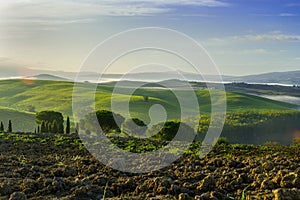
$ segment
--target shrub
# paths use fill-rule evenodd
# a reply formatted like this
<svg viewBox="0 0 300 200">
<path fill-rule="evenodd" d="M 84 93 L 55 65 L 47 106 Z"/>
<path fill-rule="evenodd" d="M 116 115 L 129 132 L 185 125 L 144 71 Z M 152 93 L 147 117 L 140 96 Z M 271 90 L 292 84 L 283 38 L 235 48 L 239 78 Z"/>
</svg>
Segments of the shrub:
<svg viewBox="0 0 300 200">
<path fill-rule="evenodd" d="M 128 119 L 123 122 L 121 128 L 122 132 L 128 135 L 142 137 L 146 137 L 146 134 L 147 126 L 143 121 L 136 118 L 131 118 L 133 119 Z"/>
<path fill-rule="evenodd" d="M 113 130 L 120 132 L 119 124 L 120 126 L 124 121 L 125 120 L 123 116 L 120 115 L 107 110 L 100 110 L 95 113 L 91 113 L 85 116 L 84 122 L 81 121 L 81 127 L 82 125 L 84 129 L 92 131 L 97 132 L 100 130 L 99 128 L 99 124 L 104 133 L 108 133 Z M 95 121 L 94 116 L 95 118 L 95 114 L 96 114 L 97 121 Z"/>
<path fill-rule="evenodd" d="M 150 136 L 151 136 L 156 139 L 170 141 L 174 138 L 179 130 L 180 125 L 181 127 L 181 131 L 184 132 L 184 135 L 180 137 L 176 138 L 179 140 L 186 140 L 186 139 L 191 137 L 194 138 L 195 136 L 194 129 L 187 125 L 187 124 L 177 121 L 168 121 L 164 123 L 163 122 L 155 125 L 149 129 L 147 131 L 147 135 Z M 153 136 L 151 135 L 156 134 Z"/>
<path fill-rule="evenodd" d="M 217 139 L 216 145 L 228 145 L 229 143 L 227 139 L 228 138 L 222 137 L 221 137 Z"/>
</svg>

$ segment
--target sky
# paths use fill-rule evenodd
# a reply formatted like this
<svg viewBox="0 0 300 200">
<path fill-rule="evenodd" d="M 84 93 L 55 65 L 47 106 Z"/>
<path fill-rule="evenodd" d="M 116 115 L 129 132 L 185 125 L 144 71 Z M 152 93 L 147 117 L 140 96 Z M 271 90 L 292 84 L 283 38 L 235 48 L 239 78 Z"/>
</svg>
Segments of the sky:
<svg viewBox="0 0 300 200">
<path fill-rule="evenodd" d="M 175 30 L 184 33 L 195 40 L 204 47 L 219 68 L 220 72 L 225 75 L 241 75 L 254 74 L 277 71 L 289 71 L 300 70 L 300 2 L 295 0 L 170 0 L 77 0 L 0 0 L 0 69 L 23 67 L 37 69 L 69 71 L 78 71 L 82 63 L 92 49 L 101 42 L 113 35 L 129 29 L 145 27 L 161 27 Z M 168 58 L 165 53 L 152 51 L 128 56 L 115 62 L 115 67 L 109 72 L 114 73 L 123 73 L 132 65 L 137 65 L 160 56 L 167 60 L 172 60 L 182 72 L 186 70 L 184 64 L 174 58 Z"/>
</svg>

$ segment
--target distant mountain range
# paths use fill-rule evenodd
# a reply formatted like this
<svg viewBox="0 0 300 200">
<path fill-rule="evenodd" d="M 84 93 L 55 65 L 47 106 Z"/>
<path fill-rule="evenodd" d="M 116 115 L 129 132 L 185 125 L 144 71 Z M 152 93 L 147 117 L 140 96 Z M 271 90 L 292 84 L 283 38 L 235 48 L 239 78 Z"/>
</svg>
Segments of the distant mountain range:
<svg viewBox="0 0 300 200">
<path fill-rule="evenodd" d="M 293 85 L 300 85 L 300 69 L 299 71 L 279 72 L 266 73 L 262 74 L 252 75 L 236 77 L 224 77 L 225 82 L 226 81 L 237 82 L 258 83 L 275 83 Z"/>
<path fill-rule="evenodd" d="M 30 79 L 45 80 L 60 81 L 67 81 L 70 79 L 63 78 L 58 76 L 47 74 L 40 74 L 38 75 L 29 77 L 25 77 L 25 78 Z"/>
<path fill-rule="evenodd" d="M 87 81 L 94 82 L 99 80 L 100 74 L 93 72 L 80 72 L 80 79 L 75 77 L 79 74 L 75 72 L 53 71 L 47 70 L 35 70 L 24 68 L 25 69 L 11 70 L 13 69 L 6 70 L 2 70 L 0 77 L 2 79 L 16 77 L 35 77 L 36 79 L 47 80 L 68 80 Z M 297 85 L 300 86 L 300 70 L 298 71 L 278 72 L 274 72 L 261 74 L 242 76 L 222 76 L 223 82 L 239 82 L 267 84 Z M 192 73 L 179 72 L 180 74 L 173 72 L 155 72 L 153 73 L 146 72 L 142 73 L 136 73 L 126 74 L 124 77 L 123 74 L 105 74 L 101 76 L 101 81 L 107 82 L 110 81 L 117 81 L 123 78 L 123 80 L 144 81 L 160 81 L 164 80 L 175 79 L 193 81 L 205 81 L 201 75 Z M 212 75 L 206 75 L 205 78 L 209 81 L 213 82 L 219 80 L 218 76 Z"/>
</svg>

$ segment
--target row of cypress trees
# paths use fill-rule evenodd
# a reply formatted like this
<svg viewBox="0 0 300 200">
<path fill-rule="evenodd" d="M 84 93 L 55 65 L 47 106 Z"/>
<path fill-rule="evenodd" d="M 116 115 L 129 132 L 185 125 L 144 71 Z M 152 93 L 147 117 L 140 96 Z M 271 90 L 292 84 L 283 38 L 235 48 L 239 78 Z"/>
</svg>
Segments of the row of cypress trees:
<svg viewBox="0 0 300 200">
<path fill-rule="evenodd" d="M 55 120 L 51 123 L 49 123 L 45 121 L 42 122 L 41 126 L 37 126 L 39 127 L 33 132 L 38 133 L 48 133 L 46 132 L 55 133 L 63 133 L 70 134 L 70 128 L 71 130 L 70 124 L 70 120 L 68 116 L 67 119 L 65 131 L 63 125 L 62 126 L 58 124 L 56 120 Z M 8 127 L 6 131 L 6 132 L 11 133 L 13 130 L 12 122 L 10 119 L 8 122 Z M 3 123 L 1 120 L 0 125 L 0 132 L 5 132 L 5 128 Z"/>
<path fill-rule="evenodd" d="M 12 132 L 12 121 L 10 120 L 9 119 L 8 124 L 7 132 L 10 132 L 8 133 Z M 1 120 L 0 125 L 0 132 L 4 132 L 5 130 L 3 122 Z"/>
<path fill-rule="evenodd" d="M 56 120 L 52 121 L 54 122 L 42 121 L 41 125 L 36 128 L 38 129 L 35 129 L 35 133 L 63 133 L 70 134 L 71 127 L 70 126 L 70 119 L 71 118 L 67 117 L 66 127 L 64 130 L 64 126 L 61 124 L 59 124 Z"/>
</svg>

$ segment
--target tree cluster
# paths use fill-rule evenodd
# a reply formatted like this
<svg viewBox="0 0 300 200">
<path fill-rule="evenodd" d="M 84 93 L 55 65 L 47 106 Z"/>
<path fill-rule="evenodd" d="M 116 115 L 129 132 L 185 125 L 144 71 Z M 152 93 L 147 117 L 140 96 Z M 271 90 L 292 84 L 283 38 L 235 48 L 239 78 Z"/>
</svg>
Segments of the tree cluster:
<svg viewBox="0 0 300 200">
<path fill-rule="evenodd" d="M 69 134 L 70 132 L 70 121 L 69 117 L 67 117 L 66 128 L 64 131 L 64 119 L 62 113 L 53 111 L 42 111 L 36 114 L 36 122 L 38 125 L 37 132 L 40 133 L 65 133 Z"/>
<path fill-rule="evenodd" d="M 300 130 L 300 112 L 294 111 L 265 111 L 261 112 L 247 111 L 241 112 L 227 113 L 226 120 L 222 132 L 221 136 L 227 138 L 230 143 L 260 144 L 270 141 L 279 142 L 279 143 L 289 145 L 294 139 L 294 133 L 298 130 Z M 197 140 L 203 140 L 208 130 L 211 121 L 210 116 L 204 115 L 199 118 L 199 124 L 197 128 L 198 132 L 197 136 Z"/>
</svg>

